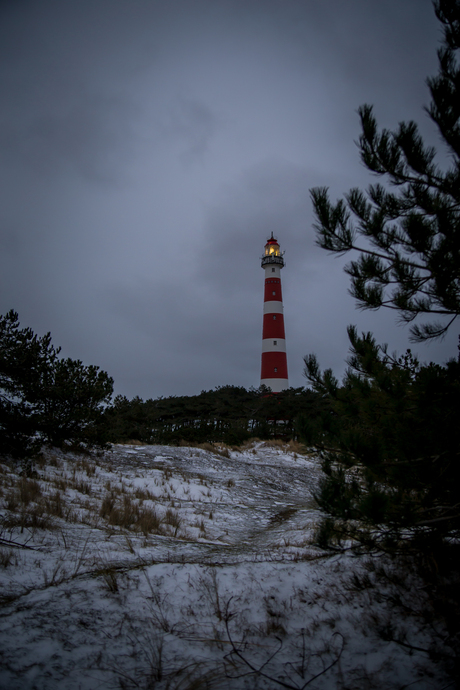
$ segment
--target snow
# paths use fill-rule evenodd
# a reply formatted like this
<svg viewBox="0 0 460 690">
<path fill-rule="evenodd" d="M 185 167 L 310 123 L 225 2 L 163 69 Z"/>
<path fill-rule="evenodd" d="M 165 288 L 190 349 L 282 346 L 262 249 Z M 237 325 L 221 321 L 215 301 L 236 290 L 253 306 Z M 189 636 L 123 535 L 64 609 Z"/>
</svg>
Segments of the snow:
<svg viewBox="0 0 460 690">
<path fill-rule="evenodd" d="M 57 451 L 46 452 L 36 467 L 36 477 L 20 478 L 18 467 L 0 465 L 2 527 L 0 546 L 0 687 L 10 690 L 92 690 L 110 688 L 224 688 L 229 690 L 282 687 L 327 689 L 332 688 L 413 688 L 428 690 L 451 686 L 442 666 L 427 653 L 437 642 L 419 614 L 424 598 L 419 582 L 406 583 L 406 613 L 391 604 L 394 584 L 383 585 L 366 558 L 342 554 L 331 557 L 312 545 L 312 536 L 321 516 L 312 497 L 320 475 L 318 457 L 294 453 L 290 448 L 258 442 L 242 451 L 160 446 L 116 446 L 102 457 L 90 459 Z"/>
</svg>

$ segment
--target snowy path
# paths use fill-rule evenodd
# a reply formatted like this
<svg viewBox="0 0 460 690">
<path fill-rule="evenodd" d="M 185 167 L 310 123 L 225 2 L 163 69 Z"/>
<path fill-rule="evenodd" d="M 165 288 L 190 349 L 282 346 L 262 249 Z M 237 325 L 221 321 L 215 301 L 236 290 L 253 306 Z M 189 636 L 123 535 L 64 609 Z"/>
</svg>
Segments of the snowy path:
<svg viewBox="0 0 460 690">
<path fill-rule="evenodd" d="M 21 478 L 13 468 L 0 464 L 2 527 L 0 549 L 0 690 L 201 690 L 269 690 L 279 686 L 275 678 L 296 689 L 308 684 L 316 690 L 350 687 L 355 690 L 388 689 L 437 690 L 450 687 L 441 666 L 420 650 L 410 654 L 396 640 L 397 636 L 423 651 L 434 642 L 418 616 L 396 618 L 390 584 L 382 587 L 363 560 L 340 556 L 326 558 L 310 543 L 319 515 L 312 496 L 320 474 L 318 458 L 294 454 L 290 449 L 257 443 L 243 452 L 230 451 L 229 457 L 197 448 L 117 446 L 97 462 L 58 453 L 48 454 L 32 479 Z M 263 667 L 269 678 L 252 673 L 246 663 L 232 651 L 229 634 L 254 668 Z M 422 590 L 417 585 L 408 591 L 415 609 Z"/>
<path fill-rule="evenodd" d="M 197 450 L 169 448 L 142 449 L 139 453 L 117 451 L 115 469 L 124 473 L 134 472 L 138 469 L 148 471 L 156 467 L 166 468 L 174 473 L 179 471 L 192 481 L 203 475 L 212 480 L 213 495 L 201 497 L 200 504 L 213 512 L 214 535 L 224 543 L 208 545 L 202 544 L 180 545 L 175 541 L 175 553 L 178 561 L 194 559 L 197 563 L 253 561 L 263 555 L 268 560 L 289 558 L 286 543 L 290 532 L 305 532 L 318 517 L 313 496 L 319 477 L 319 464 L 317 458 L 310 460 L 299 458 L 293 462 L 292 456 L 259 443 L 254 454 L 232 453 L 232 457 L 213 456 Z M 279 546 L 283 546 L 283 553 L 275 555 L 272 550 L 279 550 Z M 182 499 L 181 506 L 197 502 Z M 165 546 L 168 550 L 168 558 L 174 557 L 170 552 L 171 543 Z"/>
</svg>

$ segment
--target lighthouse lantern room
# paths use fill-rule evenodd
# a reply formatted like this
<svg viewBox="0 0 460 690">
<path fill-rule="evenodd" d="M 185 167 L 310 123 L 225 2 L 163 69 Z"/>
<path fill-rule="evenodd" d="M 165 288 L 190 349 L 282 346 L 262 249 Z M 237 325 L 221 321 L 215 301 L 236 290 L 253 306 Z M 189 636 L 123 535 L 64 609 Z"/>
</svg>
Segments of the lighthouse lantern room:
<svg viewBox="0 0 460 690">
<path fill-rule="evenodd" d="M 280 271 L 284 264 L 284 252 L 280 253 L 280 246 L 272 233 L 265 246 L 264 254 L 261 259 L 261 265 L 265 272 L 264 309 L 263 318 L 261 377 L 261 384 L 271 388 L 272 392 L 279 392 L 289 387 L 288 378 L 285 334 Z"/>
</svg>

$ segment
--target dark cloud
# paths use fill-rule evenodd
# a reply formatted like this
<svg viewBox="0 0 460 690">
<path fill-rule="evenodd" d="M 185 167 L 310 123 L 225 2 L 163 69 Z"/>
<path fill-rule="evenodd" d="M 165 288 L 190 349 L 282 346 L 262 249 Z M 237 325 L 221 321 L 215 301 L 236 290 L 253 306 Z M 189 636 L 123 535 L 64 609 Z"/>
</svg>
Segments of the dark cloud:
<svg viewBox="0 0 460 690">
<path fill-rule="evenodd" d="M 0 92 L 3 106 L 0 116 L 0 187 L 0 312 L 17 308 L 23 323 L 42 333 L 50 330 L 65 354 L 104 367 L 115 379 L 117 392 L 145 397 L 193 392 L 223 384 L 259 385 L 263 274 L 259 263 L 265 240 L 273 230 L 286 252 L 286 267 L 282 273 L 291 384 L 302 385 L 302 356 L 316 351 L 322 364 L 342 372 L 347 351 L 346 324 L 354 323 L 402 351 L 408 346 L 408 330 L 397 326 L 392 315 L 356 312 L 342 268 L 348 258 L 334 259 L 316 246 L 308 188 L 329 185 L 333 197 L 372 181 L 357 156 L 358 119 L 355 111 L 362 102 L 373 102 L 381 125 L 393 128 L 401 119 L 415 118 L 431 144 L 439 140 L 421 107 L 429 100 L 424 78 L 436 71 L 436 50 L 440 32 L 429 0 L 389 0 L 385 3 L 281 0 L 138 0 L 42 0 L 38 2 L 4 3 L 0 6 Z M 421 358 L 442 361 L 456 352 L 454 333 L 443 342 L 421 349 Z"/>
</svg>

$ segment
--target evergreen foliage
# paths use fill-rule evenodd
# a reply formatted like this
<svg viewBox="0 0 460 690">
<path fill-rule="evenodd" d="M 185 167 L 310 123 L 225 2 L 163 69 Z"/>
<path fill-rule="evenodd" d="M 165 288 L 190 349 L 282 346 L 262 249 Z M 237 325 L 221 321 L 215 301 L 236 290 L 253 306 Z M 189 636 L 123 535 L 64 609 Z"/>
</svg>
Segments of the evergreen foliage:
<svg viewBox="0 0 460 690">
<path fill-rule="evenodd" d="M 138 397 L 129 400 L 123 396 L 117 396 L 112 407 L 108 408 L 105 414 L 107 426 L 110 430 L 110 440 L 117 442 L 136 440 L 146 443 L 159 443 L 172 444 L 184 441 L 192 443 L 213 442 L 224 442 L 231 445 L 239 445 L 252 436 L 263 438 L 279 437 L 288 439 L 297 435 L 298 427 L 315 406 L 318 396 L 314 393 L 301 388 L 287 390 L 275 395 L 265 388 L 247 390 L 242 387 L 222 386 L 210 391 L 203 391 L 197 396 L 174 396 L 144 401 Z"/>
<path fill-rule="evenodd" d="M 421 314 L 435 319 L 421 325 L 415 324 L 410 329 L 414 342 L 442 336 L 460 313 L 460 69 L 457 59 L 460 42 L 460 0 L 439 0 L 435 5 L 436 14 L 443 26 L 444 42 L 439 52 L 439 75 L 427 80 L 432 100 L 427 112 L 438 128 L 452 164 L 446 171 L 435 163 L 435 149 L 425 145 L 416 124 L 402 122 L 396 131 L 379 130 L 371 106 L 365 105 L 359 109 L 362 131 L 359 141 L 361 159 L 367 168 L 385 182 L 371 185 L 365 193 L 356 187 L 335 204 L 330 202 L 327 188 L 314 188 L 311 193 L 317 221 L 318 245 L 339 255 L 355 249 L 360 255 L 345 268 L 351 279 L 351 292 L 361 309 L 378 309 L 383 306 L 395 310 L 403 322 L 412 322 Z"/>
<path fill-rule="evenodd" d="M 104 372 L 93 366 L 84 366 L 80 360 L 63 359 L 59 357 L 60 349 L 53 347 L 49 333 L 40 338 L 29 328 L 20 328 L 18 314 L 12 310 L 4 316 L 0 316 L 0 452 L 20 459 L 34 454 L 45 442 L 56 446 L 71 445 L 84 448 L 105 445 L 105 431 L 102 425 L 102 415 L 104 407 L 110 400 L 113 388 L 113 380 Z"/>
<path fill-rule="evenodd" d="M 305 374 L 322 401 L 320 412 L 305 434 L 323 448 L 325 476 L 318 494 L 319 505 L 328 513 L 318 534 L 322 545 L 347 536 L 370 548 L 398 551 L 411 547 L 422 557 L 436 559 L 460 537 L 460 506 L 457 495 L 460 478 L 460 360 L 421 366 L 409 350 L 402 358 L 389 354 L 386 346 L 379 346 L 369 332 L 359 336 L 354 326 L 347 329 L 351 346 L 347 372 L 340 385 L 330 369 L 322 373 L 314 354 L 305 358 Z M 339 253 L 357 250 L 360 256 L 346 268 L 351 277 L 351 291 L 361 308 L 377 309 L 384 306 L 395 310 L 405 323 L 423 314 L 431 320 L 423 325 L 412 325 L 411 338 L 422 341 L 442 336 L 460 313 L 460 68 L 456 59 L 460 44 L 460 0 L 441 0 L 435 3 L 435 12 L 443 27 L 444 39 L 439 53 L 439 75 L 428 80 L 432 101 L 427 113 L 437 125 L 450 156 L 451 166 L 444 172 L 435 162 L 435 150 L 425 145 L 414 122 L 401 123 L 396 131 L 379 130 L 370 106 L 360 108 L 362 132 L 359 142 L 361 157 L 367 168 L 388 183 L 371 185 L 365 193 L 356 188 L 335 205 L 330 202 L 326 188 L 311 190 L 317 222 L 318 242 L 325 249 Z M 436 322 L 439 315 L 446 317 L 443 323 Z"/>
<path fill-rule="evenodd" d="M 316 391 L 328 400 L 331 423 L 322 427 L 316 437 L 317 444 L 324 449 L 323 469 L 325 474 L 317 499 L 321 507 L 335 520 L 336 535 L 351 537 L 369 546 L 387 549 L 398 549 L 409 541 L 418 548 L 460 537 L 460 508 L 458 504 L 458 487 L 460 478 L 460 362 L 453 360 L 444 367 L 434 364 L 420 366 L 409 351 L 402 357 L 390 356 L 386 349 L 379 347 L 370 333 L 359 336 L 353 326 L 348 328 L 352 354 L 348 360 L 349 367 L 340 386 L 329 371 L 321 374 L 315 356 L 305 357 L 305 373 Z"/>
</svg>

